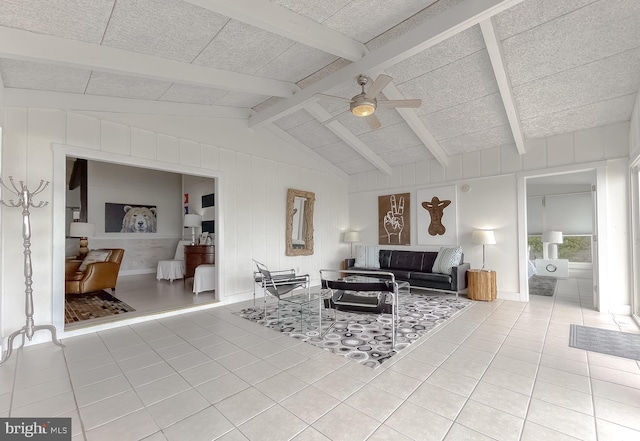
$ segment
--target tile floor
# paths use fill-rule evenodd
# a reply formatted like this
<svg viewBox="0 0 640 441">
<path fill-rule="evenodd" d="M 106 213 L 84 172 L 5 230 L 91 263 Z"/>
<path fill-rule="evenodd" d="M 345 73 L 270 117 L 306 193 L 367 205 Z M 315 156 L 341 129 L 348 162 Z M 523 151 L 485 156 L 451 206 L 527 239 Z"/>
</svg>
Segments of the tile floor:
<svg viewBox="0 0 640 441">
<path fill-rule="evenodd" d="M 640 440 L 640 366 L 636 361 L 568 348 L 569 323 L 635 332 L 640 331 L 631 318 L 598 314 L 591 306 L 590 280 L 571 279 L 560 281 L 555 297 L 533 297 L 528 304 L 508 301 L 479 302 L 379 368 L 371 369 L 269 330 L 231 314 L 243 305 L 212 309 L 68 339 L 64 349 L 47 343 L 18 350 L 0 370 L 0 416 L 64 416 L 73 418 L 73 440 L 148 440 L 152 441 L 249 440 L 523 440 Z"/>
</svg>

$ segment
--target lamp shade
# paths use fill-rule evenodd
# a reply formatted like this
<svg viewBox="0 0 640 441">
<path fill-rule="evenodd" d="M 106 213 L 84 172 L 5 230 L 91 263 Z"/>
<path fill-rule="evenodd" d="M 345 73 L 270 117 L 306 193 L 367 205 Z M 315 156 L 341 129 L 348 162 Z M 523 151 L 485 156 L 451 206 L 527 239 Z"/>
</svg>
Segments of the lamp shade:
<svg viewBox="0 0 640 441">
<path fill-rule="evenodd" d="M 194 214 L 185 214 L 184 221 L 184 226 L 187 227 L 200 227 L 202 222 L 202 219 L 200 215 Z"/>
<path fill-rule="evenodd" d="M 78 222 L 72 222 L 70 225 L 70 231 L 69 233 L 70 237 L 91 237 L 95 235 L 95 228 L 96 230 L 95 224 L 90 223 Z"/>
<path fill-rule="evenodd" d="M 562 232 L 558 231 L 551 230 L 547 230 L 543 232 L 542 237 L 542 242 L 559 244 L 563 243 L 563 236 Z"/>
<path fill-rule="evenodd" d="M 351 243 L 355 242 L 359 242 L 359 233 L 356 231 L 349 231 L 344 234 L 344 242 Z"/>
<path fill-rule="evenodd" d="M 479 244 L 488 245 L 492 245 L 496 244 L 495 236 L 494 231 L 490 230 L 474 230 L 472 233 L 472 243 Z"/>
</svg>

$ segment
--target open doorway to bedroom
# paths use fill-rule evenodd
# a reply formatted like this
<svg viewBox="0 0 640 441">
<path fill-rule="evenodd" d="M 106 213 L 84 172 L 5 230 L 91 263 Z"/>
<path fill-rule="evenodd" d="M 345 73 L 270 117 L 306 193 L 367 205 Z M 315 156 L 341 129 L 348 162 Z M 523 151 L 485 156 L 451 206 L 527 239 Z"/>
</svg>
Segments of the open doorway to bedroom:
<svg viewBox="0 0 640 441">
<path fill-rule="evenodd" d="M 183 278 L 184 261 L 180 267 L 181 275 L 174 274 L 169 278 L 158 272 L 158 262 L 178 260 L 185 255 L 182 245 L 191 243 L 192 239 L 211 250 L 215 260 L 216 228 L 216 178 L 197 176 L 68 156 L 66 162 L 65 209 L 65 331 L 146 315 L 217 302 L 215 287 L 216 272 L 211 273 L 214 279 L 202 291 L 194 295 L 194 277 Z M 69 263 L 76 261 L 79 265 L 93 254 L 112 249 L 124 251 L 115 275 L 116 281 L 96 285 L 85 279 L 82 285 L 71 287 L 68 281 Z M 82 238 L 76 237 L 77 223 L 91 226 L 91 233 Z M 195 227 L 184 227 L 186 213 L 198 219 Z M 86 241 L 86 251 L 81 249 L 82 241 Z M 135 216 L 131 215 L 134 210 L 140 211 Z M 107 257 L 108 264 L 113 259 Z"/>
<path fill-rule="evenodd" d="M 597 258 L 597 218 L 595 186 L 596 182 L 596 170 L 582 171 L 526 178 L 526 229 L 528 291 L 528 295 L 553 295 L 559 281 L 569 279 L 594 286 L 594 307 L 597 288 L 596 278 Z"/>
</svg>

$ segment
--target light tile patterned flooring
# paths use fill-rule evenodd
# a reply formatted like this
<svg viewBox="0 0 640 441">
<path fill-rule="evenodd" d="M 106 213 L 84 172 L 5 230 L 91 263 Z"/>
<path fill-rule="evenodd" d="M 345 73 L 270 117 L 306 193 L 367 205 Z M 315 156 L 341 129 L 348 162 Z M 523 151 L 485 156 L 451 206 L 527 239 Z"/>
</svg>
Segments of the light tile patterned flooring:
<svg viewBox="0 0 640 441">
<path fill-rule="evenodd" d="M 244 305 L 222 307 L 68 339 L 64 350 L 48 343 L 18 350 L 0 370 L 0 416 L 64 416 L 73 418 L 73 440 L 277 440 L 530 440 L 640 440 L 640 366 L 636 361 L 568 348 L 569 325 L 573 323 L 640 333 L 632 318 L 598 314 L 591 306 L 590 280 L 571 279 L 560 281 L 555 297 L 533 297 L 529 303 L 505 301 L 479 302 L 424 339 L 374 370 L 246 321 L 230 313 Z"/>
</svg>

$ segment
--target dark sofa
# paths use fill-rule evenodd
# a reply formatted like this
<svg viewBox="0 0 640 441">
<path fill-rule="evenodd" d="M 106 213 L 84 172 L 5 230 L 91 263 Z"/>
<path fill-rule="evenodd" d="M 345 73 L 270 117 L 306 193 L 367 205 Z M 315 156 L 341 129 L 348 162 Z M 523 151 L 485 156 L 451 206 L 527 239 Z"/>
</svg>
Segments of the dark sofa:
<svg viewBox="0 0 640 441">
<path fill-rule="evenodd" d="M 467 285 L 466 278 L 466 272 L 470 267 L 470 263 L 463 263 L 464 255 L 461 256 L 460 262 L 457 266 L 453 266 L 450 274 L 432 273 L 432 267 L 439 252 L 431 251 L 409 251 L 380 249 L 379 253 L 380 271 L 393 273 L 398 280 L 408 281 L 412 287 L 416 287 L 440 291 L 451 292 L 457 294 L 466 289 Z M 345 269 L 352 270 L 372 270 L 372 268 L 355 267 L 355 259 L 345 259 Z"/>
</svg>

